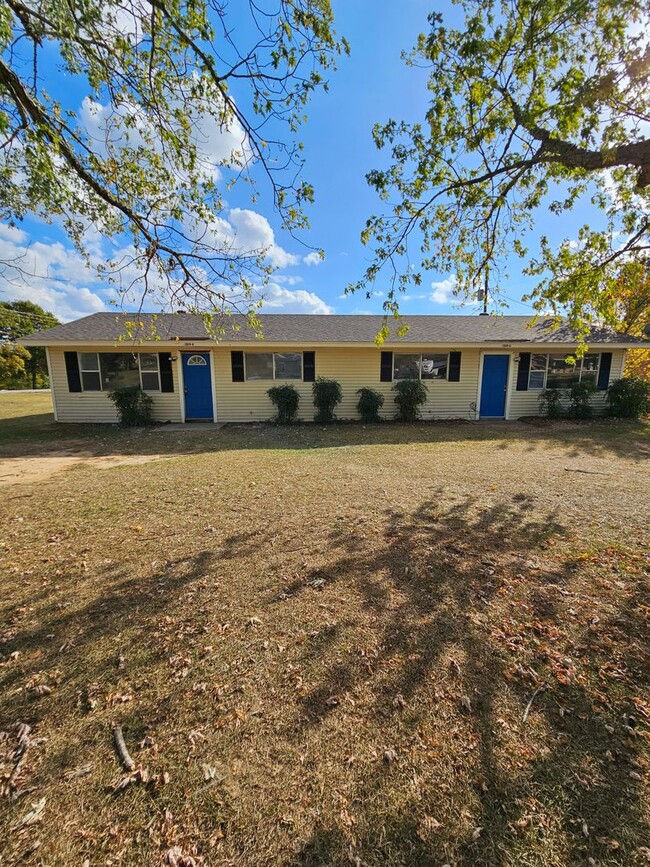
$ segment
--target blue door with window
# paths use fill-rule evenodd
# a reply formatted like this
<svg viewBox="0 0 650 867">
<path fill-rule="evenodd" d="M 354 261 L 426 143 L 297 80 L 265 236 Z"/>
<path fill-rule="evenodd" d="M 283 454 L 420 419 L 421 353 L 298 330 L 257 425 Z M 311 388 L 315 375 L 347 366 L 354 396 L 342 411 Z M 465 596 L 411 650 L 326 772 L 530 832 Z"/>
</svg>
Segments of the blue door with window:
<svg viewBox="0 0 650 867">
<path fill-rule="evenodd" d="M 483 361 L 483 365 L 481 389 L 480 412 L 480 418 L 504 418 L 505 410 L 509 362 L 509 355 L 485 354 Z"/>
<path fill-rule="evenodd" d="M 183 353 L 182 356 L 185 403 L 185 415 L 186 421 L 213 420 L 213 409 L 212 388 L 210 364 L 210 353 Z"/>
</svg>

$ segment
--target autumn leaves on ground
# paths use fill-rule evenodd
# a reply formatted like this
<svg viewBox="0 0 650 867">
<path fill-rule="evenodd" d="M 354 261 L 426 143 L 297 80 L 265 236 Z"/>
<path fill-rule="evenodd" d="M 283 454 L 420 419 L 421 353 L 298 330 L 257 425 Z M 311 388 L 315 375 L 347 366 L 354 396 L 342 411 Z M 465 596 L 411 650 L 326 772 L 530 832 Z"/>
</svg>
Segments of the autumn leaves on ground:
<svg viewBox="0 0 650 867">
<path fill-rule="evenodd" d="M 85 452 L 155 456 L 149 463 L 102 467 L 82 461 L 43 481 L 6 485 L 2 490 L 0 652 L 0 863 L 51 865 L 454 865 L 640 865 L 649 863 L 648 770 L 650 719 L 648 652 L 648 427 L 602 423 L 552 426 L 444 424 L 277 428 L 237 427 L 184 433 L 55 428 L 46 415 L 31 418 L 29 397 L 4 430 L 25 427 L 25 439 L 4 438 L 0 456 L 17 460 L 67 447 Z M 136 769 L 124 771 L 112 741 L 112 728 L 119 725 Z"/>
</svg>

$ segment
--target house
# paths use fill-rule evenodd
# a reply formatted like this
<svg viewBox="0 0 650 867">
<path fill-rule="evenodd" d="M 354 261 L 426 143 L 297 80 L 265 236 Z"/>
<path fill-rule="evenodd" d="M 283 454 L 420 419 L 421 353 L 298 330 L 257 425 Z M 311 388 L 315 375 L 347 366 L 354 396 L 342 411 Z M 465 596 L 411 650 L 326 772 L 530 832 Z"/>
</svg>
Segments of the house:
<svg viewBox="0 0 650 867">
<path fill-rule="evenodd" d="M 392 335 L 380 348 L 373 342 L 384 321 L 381 315 L 262 315 L 263 340 L 247 327 L 244 316 L 226 317 L 219 341 L 209 335 L 203 317 L 190 314 L 133 314 L 99 313 L 20 339 L 23 346 L 46 346 L 55 418 L 63 422 L 116 422 L 116 411 L 106 392 L 122 386 L 137 385 L 152 395 L 155 420 L 177 422 L 203 421 L 226 422 L 264 421 L 274 414 L 266 391 L 275 383 L 293 383 L 301 395 L 299 418 L 313 419 L 311 384 L 318 376 L 340 381 L 344 399 L 337 409 L 338 418 L 356 418 L 357 389 L 367 385 L 385 394 L 384 416 L 390 417 L 395 411 L 391 390 L 394 380 L 422 377 L 428 387 L 428 400 L 422 408 L 422 418 L 517 418 L 539 412 L 538 396 L 544 388 L 565 388 L 577 380 L 589 380 L 597 384 L 596 408 L 604 409 L 604 393 L 609 384 L 622 376 L 626 349 L 649 342 L 594 327 L 588 339 L 589 351 L 574 367 L 564 359 L 577 348 L 575 336 L 565 324 L 552 330 L 550 321 L 532 321 L 526 316 L 456 315 L 421 315 L 401 317 L 410 330 L 403 336 Z"/>
</svg>

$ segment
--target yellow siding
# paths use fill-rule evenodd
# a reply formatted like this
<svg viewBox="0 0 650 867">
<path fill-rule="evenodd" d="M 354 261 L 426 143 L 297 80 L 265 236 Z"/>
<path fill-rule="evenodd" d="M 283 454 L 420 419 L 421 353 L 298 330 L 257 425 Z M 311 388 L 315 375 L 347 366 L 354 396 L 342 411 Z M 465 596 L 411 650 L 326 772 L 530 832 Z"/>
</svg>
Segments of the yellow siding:
<svg viewBox="0 0 650 867">
<path fill-rule="evenodd" d="M 516 391 L 516 368 L 511 386 L 509 418 L 514 419 L 539 414 L 539 390 Z M 625 360 L 625 350 L 613 350 L 612 355 L 612 360 L 609 383 L 622 377 Z M 606 404 L 604 391 L 599 391 L 593 398 L 592 403 L 596 413 L 605 411 Z"/>
<path fill-rule="evenodd" d="M 380 383 L 380 350 L 373 348 L 316 348 L 316 376 L 336 379 L 342 385 L 343 399 L 336 410 L 337 417 L 343 419 L 359 419 L 356 407 L 358 388 L 370 387 L 384 394 L 385 402 L 382 415 L 389 419 L 395 412 L 394 395 L 391 391 L 392 383 Z M 232 382 L 230 348 L 218 347 L 213 352 L 213 370 L 216 385 L 217 417 L 218 422 L 264 421 L 273 417 L 274 408 L 265 392 L 273 385 L 284 385 L 284 381 L 262 381 Z M 428 381 L 429 395 L 426 405 L 421 408 L 423 418 L 474 418 L 478 379 L 479 351 L 474 348 L 462 351 L 460 382 Z M 295 386 L 301 395 L 299 418 L 303 420 L 313 420 L 312 384 L 299 381 L 286 381 Z M 431 347 L 409 347 L 408 352 L 430 351 Z M 265 346 L 264 351 L 278 351 L 279 347 Z"/>
<path fill-rule="evenodd" d="M 116 423 L 118 419 L 116 409 L 105 392 L 91 392 L 69 393 L 64 355 L 64 351 L 50 348 L 49 352 L 53 394 L 58 414 L 58 421 L 67 422 Z M 154 419 L 161 422 L 168 421 L 179 422 L 181 418 L 176 364 L 173 363 L 174 393 L 147 392 L 152 396 L 154 404 Z M 97 347 L 66 347 L 67 351 L 91 352 L 97 351 Z M 120 351 L 113 348 L 104 351 Z"/>
<path fill-rule="evenodd" d="M 390 418 L 396 413 L 391 383 L 380 383 L 380 349 L 337 346 L 316 349 L 316 375 L 339 380 L 343 391 L 343 400 L 336 410 L 337 417 L 343 419 L 357 419 L 357 390 L 365 385 L 384 394 L 383 417 Z M 232 382 L 230 347 L 218 346 L 212 349 L 212 371 L 217 403 L 216 422 L 267 421 L 275 411 L 266 393 L 273 384 L 283 384 L 283 380 Z M 429 392 L 427 402 L 421 409 L 423 418 L 476 418 L 476 405 L 482 349 L 471 348 L 462 350 L 460 382 L 430 381 L 426 382 Z M 53 394 L 60 422 L 117 422 L 117 414 L 106 394 L 101 392 L 69 393 L 68 388 L 63 349 L 49 348 Z M 180 359 L 172 364 L 174 393 L 150 393 L 154 401 L 154 418 L 159 421 L 181 422 L 181 398 L 178 379 Z M 511 361 L 508 416 L 512 419 L 539 413 L 539 391 L 516 391 L 517 364 Z M 313 420 L 312 384 L 288 380 L 301 394 L 299 418 L 306 421 Z M 625 357 L 625 350 L 613 350 L 610 382 L 622 376 Z M 265 346 L 263 351 L 300 351 L 303 347 Z M 596 396 L 594 403 L 597 411 L 604 409 L 604 392 Z M 65 347 L 74 351 L 97 351 L 97 346 Z M 408 347 L 409 352 L 431 351 L 434 347 Z M 179 350 L 175 348 L 170 354 L 177 356 Z"/>
</svg>

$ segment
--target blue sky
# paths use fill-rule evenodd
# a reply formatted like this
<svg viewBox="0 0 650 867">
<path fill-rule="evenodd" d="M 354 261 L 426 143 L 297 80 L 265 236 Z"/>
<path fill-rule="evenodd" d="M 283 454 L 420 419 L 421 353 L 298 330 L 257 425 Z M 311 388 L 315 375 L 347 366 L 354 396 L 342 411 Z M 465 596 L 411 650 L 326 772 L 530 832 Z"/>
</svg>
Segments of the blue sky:
<svg viewBox="0 0 650 867">
<path fill-rule="evenodd" d="M 400 0 L 399 4 L 369 0 L 334 0 L 337 32 L 349 38 L 352 56 L 341 58 L 338 71 L 329 75 L 330 93 L 318 93 L 308 107 L 309 120 L 299 133 L 305 147 L 305 177 L 315 186 L 316 202 L 307 209 L 312 228 L 300 236 L 305 246 L 279 230 L 277 216 L 265 203 L 265 195 L 253 206 L 242 190 L 227 194 L 228 216 L 236 232 L 257 241 L 261 238 L 272 245 L 271 253 L 279 267 L 272 280 L 265 309 L 269 312 L 380 313 L 385 285 L 379 280 L 369 301 L 362 293 L 344 298 L 344 286 L 361 277 L 370 259 L 370 249 L 362 246 L 359 236 L 367 217 L 383 206 L 365 180 L 365 173 L 383 162 L 370 137 L 373 124 L 390 118 L 420 120 L 427 106 L 426 72 L 405 66 L 400 51 L 411 48 L 420 32 L 427 29 L 428 0 Z M 63 321 L 109 308 L 113 292 L 91 271 L 87 270 L 59 228 L 29 218 L 16 230 L 0 225 L 0 255 L 24 255 L 36 275 L 12 286 L 0 277 L 0 298 L 28 298 L 55 312 Z M 451 274 L 426 274 L 422 287 L 399 303 L 404 313 L 435 313 L 474 312 L 475 306 L 459 309 L 458 300 L 451 297 Z M 520 277 L 521 261 L 514 259 L 510 279 L 500 286 L 513 314 L 531 312 L 531 307 L 517 302 L 529 284 Z M 74 107 L 80 106 L 86 94 L 79 82 L 62 80 L 52 67 L 51 89 L 64 89 Z M 556 218 L 540 211 L 535 230 L 558 240 L 563 236 Z M 445 3 L 437 5 L 448 24 L 460 23 L 458 8 Z M 88 242 L 102 256 L 102 240 L 91 235 Z M 309 255 L 311 247 L 325 249 L 325 261 Z"/>
</svg>

